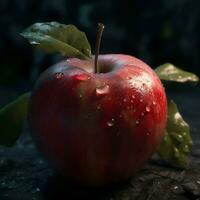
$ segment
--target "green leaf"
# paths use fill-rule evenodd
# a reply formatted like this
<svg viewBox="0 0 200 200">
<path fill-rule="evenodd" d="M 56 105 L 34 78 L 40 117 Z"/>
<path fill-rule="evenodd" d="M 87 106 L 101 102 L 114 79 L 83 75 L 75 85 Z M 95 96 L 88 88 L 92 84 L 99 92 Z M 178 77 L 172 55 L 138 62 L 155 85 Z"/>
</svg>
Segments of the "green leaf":
<svg viewBox="0 0 200 200">
<path fill-rule="evenodd" d="M 23 123 L 27 115 L 27 107 L 30 95 L 30 93 L 25 93 L 14 101 L 10 103 L 4 107 L 0 109 L 0 145 L 3 145 L 10 146 L 14 145 L 20 134 L 22 129 Z"/>
<path fill-rule="evenodd" d="M 179 68 L 174 66 L 174 65 L 170 63 L 166 63 L 162 65 L 155 69 L 156 74 L 158 75 L 161 80 L 169 81 L 173 81 L 182 83 L 187 82 L 198 82 L 199 80 L 199 78 L 194 74 L 183 70 Z"/>
<path fill-rule="evenodd" d="M 36 23 L 32 25 L 26 29 L 21 33 L 22 36 L 28 39 L 31 44 L 39 48 L 40 48 L 49 53 L 59 53 L 63 56 L 72 57 L 77 57 L 82 59 L 86 59 L 91 57 L 91 47 L 84 32 L 83 32 L 79 30 L 73 25 L 67 25 L 61 24 L 57 22 L 47 22 L 43 23 Z"/>
<path fill-rule="evenodd" d="M 189 126 L 183 119 L 179 112 L 177 107 L 175 103 L 171 100 L 168 104 L 168 113 L 167 126 L 166 128 L 164 137 L 160 145 L 159 144 L 158 152 L 157 152 L 161 158 L 162 159 L 167 162 L 171 165 L 176 167 L 183 168 L 187 167 L 188 163 L 188 156 L 190 153 L 192 144 L 192 140 L 190 134 L 190 130 Z"/>
</svg>

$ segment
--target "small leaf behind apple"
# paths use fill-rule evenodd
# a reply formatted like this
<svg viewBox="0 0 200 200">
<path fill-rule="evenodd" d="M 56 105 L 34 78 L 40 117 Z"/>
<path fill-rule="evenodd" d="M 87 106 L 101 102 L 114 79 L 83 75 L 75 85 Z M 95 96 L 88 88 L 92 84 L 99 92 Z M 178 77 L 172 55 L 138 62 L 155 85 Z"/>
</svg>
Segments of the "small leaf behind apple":
<svg viewBox="0 0 200 200">
<path fill-rule="evenodd" d="M 183 119 L 179 112 L 177 107 L 175 103 L 171 100 L 168 104 L 168 113 L 167 126 L 165 130 L 165 134 L 163 139 L 159 147 L 157 152 L 161 158 L 162 159 L 167 162 L 171 165 L 176 167 L 183 168 L 187 167 L 188 163 L 188 156 L 191 150 L 192 142 L 192 140 L 190 134 L 190 130 L 189 126 Z"/>
<path fill-rule="evenodd" d="M 14 101 L 10 103 L 4 107 L 0 109 L 0 145 L 3 145 L 10 146 L 14 145 L 20 134 L 22 129 L 23 123 L 27 115 L 27 105 L 29 100 L 30 94 L 29 92 L 24 94 L 19 97 Z"/>
<path fill-rule="evenodd" d="M 83 59 L 89 58 L 91 55 L 91 47 L 84 32 L 83 32 L 79 30 L 73 25 L 66 25 L 56 22 L 46 22 L 44 23 L 35 23 L 26 29 L 21 33 L 22 36 L 29 40 L 30 43 L 35 46 L 42 49 L 47 52 L 50 53 L 59 53 L 63 56 L 72 57 L 77 57 Z"/>
<path fill-rule="evenodd" d="M 155 69 L 156 74 L 158 75 L 161 80 L 168 81 L 173 81 L 182 83 L 187 82 L 198 82 L 199 80 L 198 76 L 190 72 L 185 71 L 177 67 L 170 63 L 166 63 L 162 65 L 161 65 Z"/>
</svg>

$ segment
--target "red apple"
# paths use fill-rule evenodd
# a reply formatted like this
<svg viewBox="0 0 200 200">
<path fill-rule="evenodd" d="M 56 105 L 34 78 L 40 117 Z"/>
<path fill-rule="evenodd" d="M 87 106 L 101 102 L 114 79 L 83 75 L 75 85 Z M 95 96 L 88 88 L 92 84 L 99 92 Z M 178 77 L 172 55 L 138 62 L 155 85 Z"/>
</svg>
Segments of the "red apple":
<svg viewBox="0 0 200 200">
<path fill-rule="evenodd" d="M 79 184 L 89 186 L 101 186 L 107 184 L 124 180 L 131 176 L 142 167 L 155 151 L 157 146 L 162 139 L 166 123 L 167 111 L 167 104 L 165 91 L 159 79 L 152 69 L 146 64 L 140 60 L 132 56 L 117 54 L 99 55 L 99 61 L 100 73 L 94 73 L 94 60 L 82 60 L 75 58 L 68 59 L 53 66 L 45 71 L 39 79 L 33 91 L 30 104 L 29 115 L 29 122 L 33 137 L 42 153 L 53 166 L 70 181 Z"/>
</svg>

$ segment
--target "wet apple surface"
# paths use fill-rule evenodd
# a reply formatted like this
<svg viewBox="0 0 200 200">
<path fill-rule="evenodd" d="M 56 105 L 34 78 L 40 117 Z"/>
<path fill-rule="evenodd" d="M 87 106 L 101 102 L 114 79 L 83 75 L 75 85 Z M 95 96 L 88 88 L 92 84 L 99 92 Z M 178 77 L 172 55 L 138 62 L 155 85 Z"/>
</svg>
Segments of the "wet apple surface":
<svg viewBox="0 0 200 200">
<path fill-rule="evenodd" d="M 87 190 L 79 189 L 79 187 L 73 187 L 64 179 L 56 174 L 54 170 L 47 164 L 33 143 L 32 139 L 30 137 L 29 130 L 25 129 L 24 132 L 15 146 L 10 149 L 3 146 L 0 147 L 0 155 L 1 159 L 0 164 L 0 172 L 1 176 L 0 183 L 0 199 L 4 200 L 11 199 L 19 200 L 23 199 L 52 200 L 57 200 L 59 196 L 68 199 L 98 199 L 102 200 L 113 199 L 117 199 L 124 200 L 128 198 L 135 200 L 140 196 L 146 198 L 151 195 L 156 199 L 162 199 L 163 194 L 171 199 L 183 199 L 190 200 L 196 197 L 198 198 L 200 193 L 200 184 L 199 186 L 200 174 L 199 168 L 200 162 L 200 142 L 199 133 L 200 125 L 199 121 L 200 115 L 199 111 L 200 107 L 199 103 L 200 93 L 200 88 L 188 86 L 183 88 L 180 86 L 174 90 L 174 87 L 168 90 L 169 97 L 173 97 L 176 102 L 181 105 L 180 109 L 188 122 L 193 127 L 192 131 L 192 135 L 194 142 L 193 150 L 190 156 L 190 165 L 188 169 L 181 171 L 165 165 L 159 161 L 160 159 L 154 160 L 147 163 L 142 170 L 134 175 L 127 184 L 120 185 L 109 189 L 95 190 Z M 8 102 L 9 98 L 6 94 L 7 90 L 2 90 L 1 87 L 0 92 L 1 96 Z M 19 87 L 12 90 L 20 92 Z M 0 99 L 2 106 L 4 101 Z M 151 191 L 154 191 L 153 195 Z"/>
<path fill-rule="evenodd" d="M 150 67 L 143 62 L 131 56 L 117 54 L 99 55 L 99 66 L 102 67 L 102 73 L 93 73 L 93 60 L 68 59 L 53 66 L 44 72 L 39 79 L 33 91 L 30 103 L 29 116 L 29 122 L 33 137 L 42 153 L 53 166 L 63 175 L 73 182 L 85 185 L 99 186 L 127 179 L 136 171 L 141 168 L 144 164 L 152 155 L 163 136 L 163 131 L 166 124 L 167 106 L 165 92 L 163 87 L 159 79 Z"/>
</svg>

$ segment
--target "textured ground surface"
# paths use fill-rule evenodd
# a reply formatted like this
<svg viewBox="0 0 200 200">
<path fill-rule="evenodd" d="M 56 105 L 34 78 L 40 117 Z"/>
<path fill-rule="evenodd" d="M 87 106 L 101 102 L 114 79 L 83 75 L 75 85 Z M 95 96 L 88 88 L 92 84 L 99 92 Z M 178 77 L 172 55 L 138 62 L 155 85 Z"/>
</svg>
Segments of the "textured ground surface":
<svg viewBox="0 0 200 200">
<path fill-rule="evenodd" d="M 194 200 L 200 199 L 200 138 L 199 134 L 200 124 L 200 104 L 200 91 L 197 86 L 196 88 L 176 88 L 176 92 L 171 93 L 168 95 L 173 96 L 185 117 L 190 124 L 194 145 L 189 168 L 183 171 L 177 170 L 168 166 L 165 166 L 156 159 L 152 159 L 146 167 L 126 183 L 119 185 L 97 190 L 91 190 L 72 187 L 52 171 L 43 159 L 39 155 L 30 137 L 29 133 L 26 130 L 15 146 L 11 148 L 0 147 L 0 200 L 37 200 L 88 199 L 115 200 L 176 200 L 185 200 L 189 199 Z M 0 94 L 3 96 L 8 90 L 2 90 Z M 1 103 L 2 104 L 8 100 L 4 99 Z"/>
</svg>

